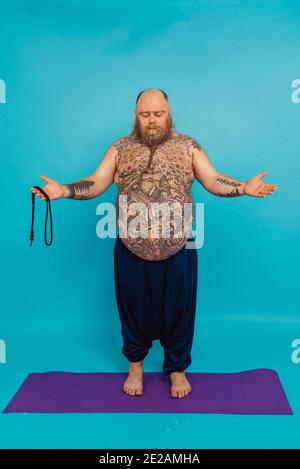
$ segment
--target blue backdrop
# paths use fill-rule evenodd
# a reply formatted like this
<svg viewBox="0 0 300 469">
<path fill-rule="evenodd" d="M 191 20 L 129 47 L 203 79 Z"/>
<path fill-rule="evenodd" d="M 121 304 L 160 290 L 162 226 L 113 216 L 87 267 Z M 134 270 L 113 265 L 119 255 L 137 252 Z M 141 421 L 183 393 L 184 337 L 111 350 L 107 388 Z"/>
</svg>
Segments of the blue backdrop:
<svg viewBox="0 0 300 469">
<path fill-rule="evenodd" d="M 38 176 L 45 175 L 62 183 L 69 183 L 93 173 L 107 148 L 115 139 L 127 134 L 133 125 L 135 98 L 141 90 L 150 87 L 163 88 L 168 94 L 177 130 L 196 138 L 205 149 L 212 163 L 219 172 L 240 180 L 246 180 L 264 170 L 270 171 L 263 181 L 279 185 L 278 190 L 270 197 L 221 198 L 210 194 L 195 180 L 193 187 L 194 200 L 205 204 L 205 243 L 198 251 L 199 273 L 197 316 L 190 372 L 231 372 L 267 367 L 278 371 L 295 416 L 259 416 L 172 414 L 132 414 L 0 415 L 0 447 L 85 447 L 134 448 L 290 447 L 298 447 L 300 364 L 292 360 L 292 341 L 300 336 L 299 292 L 299 138 L 300 104 L 292 96 L 292 82 L 300 77 L 300 6 L 298 1 L 175 1 L 165 0 L 146 2 L 137 1 L 55 0 L 1 1 L 0 30 L 0 147 L 2 178 L 1 215 L 1 299 L 0 338 L 6 345 L 6 363 L 0 363 L 0 402 L 2 410 L 29 373 L 49 371 L 127 371 L 127 361 L 121 353 L 122 341 L 113 280 L 113 239 L 100 240 L 96 235 L 96 207 L 101 202 L 114 202 L 118 190 L 114 185 L 98 198 L 83 202 L 65 199 L 52 202 L 54 240 L 51 247 L 45 247 L 43 239 L 45 203 L 36 197 L 35 242 L 29 247 L 31 215 L 31 186 L 45 184 Z M 144 364 L 145 371 L 161 371 L 163 352 L 156 340 Z"/>
</svg>

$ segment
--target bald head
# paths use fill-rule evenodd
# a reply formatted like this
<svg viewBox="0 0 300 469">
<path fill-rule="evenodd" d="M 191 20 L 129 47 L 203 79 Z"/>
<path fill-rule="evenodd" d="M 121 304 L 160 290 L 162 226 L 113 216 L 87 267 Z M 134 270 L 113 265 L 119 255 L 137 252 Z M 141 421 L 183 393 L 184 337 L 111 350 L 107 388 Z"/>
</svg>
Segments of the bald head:
<svg viewBox="0 0 300 469">
<path fill-rule="evenodd" d="M 141 92 L 138 96 L 136 101 L 135 116 L 135 122 L 132 134 L 136 135 L 142 143 L 151 146 L 161 143 L 169 139 L 174 129 L 174 127 L 171 115 L 171 109 L 168 100 L 167 94 L 161 90 L 153 88 L 149 88 Z"/>
<path fill-rule="evenodd" d="M 141 92 L 138 96 L 136 102 L 136 113 L 148 106 L 157 106 L 163 109 L 171 114 L 171 111 L 169 103 L 167 94 L 162 90 L 154 88 L 150 88 Z"/>
</svg>

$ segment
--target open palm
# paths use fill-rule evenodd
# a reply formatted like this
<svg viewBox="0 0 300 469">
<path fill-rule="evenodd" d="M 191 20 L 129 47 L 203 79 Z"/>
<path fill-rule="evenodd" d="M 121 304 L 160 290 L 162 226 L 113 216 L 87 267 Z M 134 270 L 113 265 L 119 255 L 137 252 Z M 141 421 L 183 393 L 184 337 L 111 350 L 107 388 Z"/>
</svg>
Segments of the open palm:
<svg viewBox="0 0 300 469">
<path fill-rule="evenodd" d="M 45 191 L 49 198 L 51 200 L 60 199 L 58 198 L 64 197 L 64 193 L 63 186 L 58 182 L 54 180 L 44 176 L 40 176 L 40 178 L 46 182 L 48 183 L 44 186 L 40 187 Z M 38 190 L 36 188 L 32 187 L 31 186 L 31 191 L 42 199 L 46 200 L 45 196 Z"/>
<path fill-rule="evenodd" d="M 269 172 L 267 171 L 263 171 L 254 177 L 248 180 L 244 188 L 244 193 L 247 195 L 257 197 L 264 197 L 273 193 L 278 187 L 277 185 L 262 182 L 262 178 Z"/>
</svg>

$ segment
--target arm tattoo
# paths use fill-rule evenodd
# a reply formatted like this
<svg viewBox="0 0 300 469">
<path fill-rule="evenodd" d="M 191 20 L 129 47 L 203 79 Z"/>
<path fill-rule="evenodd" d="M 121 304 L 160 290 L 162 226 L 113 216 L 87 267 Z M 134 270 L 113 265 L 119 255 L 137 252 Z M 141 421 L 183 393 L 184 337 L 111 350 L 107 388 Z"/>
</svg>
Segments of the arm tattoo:
<svg viewBox="0 0 300 469">
<path fill-rule="evenodd" d="M 237 183 L 233 181 L 230 181 L 226 179 L 222 178 L 217 178 L 217 182 L 218 181 L 227 185 L 231 185 L 235 187 L 242 185 L 240 184 L 242 183 Z"/>
<path fill-rule="evenodd" d="M 240 194 L 237 188 L 236 189 L 231 191 L 232 192 L 226 193 L 222 193 L 218 192 L 217 195 L 219 196 L 226 197 L 230 197 L 239 196 L 243 194 Z"/>
<path fill-rule="evenodd" d="M 84 200 L 93 198 L 97 195 L 93 192 L 93 187 L 95 184 L 95 182 L 90 180 L 81 180 L 70 184 L 66 184 L 64 185 L 68 188 L 69 192 L 68 198 L 71 198 L 79 200 Z"/>
<path fill-rule="evenodd" d="M 197 149 L 201 151 L 202 150 L 202 146 L 194 139 L 192 138 L 190 139 L 190 143 L 192 147 Z"/>
<path fill-rule="evenodd" d="M 215 180 L 222 184 L 235 187 L 235 189 L 234 189 L 229 192 L 216 192 L 216 195 L 224 197 L 232 197 L 239 196 L 243 195 L 243 194 L 239 192 L 238 187 L 243 185 L 242 184 L 242 183 L 231 181 L 227 179 L 220 177 L 219 177 Z"/>
</svg>

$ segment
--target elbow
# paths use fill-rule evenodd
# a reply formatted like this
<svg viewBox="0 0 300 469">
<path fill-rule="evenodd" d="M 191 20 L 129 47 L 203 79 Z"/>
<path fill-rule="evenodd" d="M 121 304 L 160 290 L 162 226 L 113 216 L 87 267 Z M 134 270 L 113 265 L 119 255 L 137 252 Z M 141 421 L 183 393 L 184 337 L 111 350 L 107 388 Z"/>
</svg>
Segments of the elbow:
<svg viewBox="0 0 300 469">
<path fill-rule="evenodd" d="M 215 173 L 208 177 L 207 177 L 205 181 L 203 181 L 203 185 L 208 192 L 215 194 L 214 187 L 215 189 L 215 184 L 217 180 L 220 175 L 220 173 L 216 172 Z"/>
</svg>

